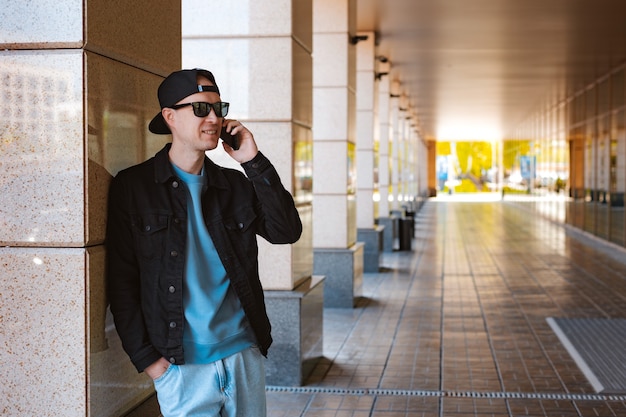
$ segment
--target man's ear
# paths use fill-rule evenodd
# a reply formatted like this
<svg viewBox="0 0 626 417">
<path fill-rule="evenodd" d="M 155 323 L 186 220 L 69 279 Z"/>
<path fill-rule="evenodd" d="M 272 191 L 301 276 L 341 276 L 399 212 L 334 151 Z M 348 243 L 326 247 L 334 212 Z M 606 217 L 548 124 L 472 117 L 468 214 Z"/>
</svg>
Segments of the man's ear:
<svg viewBox="0 0 626 417">
<path fill-rule="evenodd" d="M 161 113 L 163 118 L 168 126 L 169 127 L 172 125 L 175 113 L 172 108 L 166 108 L 161 109 Z"/>
</svg>

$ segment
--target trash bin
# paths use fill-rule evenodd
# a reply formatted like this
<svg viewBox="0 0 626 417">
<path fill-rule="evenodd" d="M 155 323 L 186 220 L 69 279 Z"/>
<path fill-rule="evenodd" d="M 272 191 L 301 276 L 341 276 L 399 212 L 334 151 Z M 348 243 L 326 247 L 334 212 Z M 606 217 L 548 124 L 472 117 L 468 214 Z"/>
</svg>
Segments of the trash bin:
<svg viewBox="0 0 626 417">
<path fill-rule="evenodd" d="M 414 218 L 404 217 L 399 220 L 399 251 L 407 251 L 411 250 L 412 243 L 413 233 L 412 229 L 414 224 L 412 219 Z"/>
<path fill-rule="evenodd" d="M 411 237 L 414 238 L 415 238 L 415 213 L 416 212 L 407 210 L 405 214 L 405 217 L 410 220 L 410 227 Z"/>
</svg>

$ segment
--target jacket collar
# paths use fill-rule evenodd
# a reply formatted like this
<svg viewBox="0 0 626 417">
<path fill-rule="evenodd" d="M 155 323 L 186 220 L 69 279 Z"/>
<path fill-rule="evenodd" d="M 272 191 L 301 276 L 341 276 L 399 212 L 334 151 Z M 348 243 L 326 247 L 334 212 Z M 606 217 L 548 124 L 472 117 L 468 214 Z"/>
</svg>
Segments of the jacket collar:
<svg viewBox="0 0 626 417">
<path fill-rule="evenodd" d="M 170 162 L 168 154 L 171 147 L 171 143 L 167 143 L 154 157 L 155 161 L 155 183 L 164 183 L 171 179 L 176 177 Z M 207 179 L 207 186 L 212 187 L 227 189 L 229 184 L 222 171 L 223 168 L 217 165 L 207 157 L 205 155 L 204 162 L 204 174 Z"/>
</svg>

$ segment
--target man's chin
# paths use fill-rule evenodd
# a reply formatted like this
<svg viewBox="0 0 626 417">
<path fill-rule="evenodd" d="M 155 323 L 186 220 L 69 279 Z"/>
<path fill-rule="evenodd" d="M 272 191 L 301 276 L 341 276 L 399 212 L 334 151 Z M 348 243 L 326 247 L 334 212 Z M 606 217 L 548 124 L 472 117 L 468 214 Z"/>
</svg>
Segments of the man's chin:
<svg viewBox="0 0 626 417">
<path fill-rule="evenodd" d="M 205 152 L 213 150 L 217 148 L 219 143 L 219 140 L 211 140 L 205 142 L 203 147 Z"/>
</svg>

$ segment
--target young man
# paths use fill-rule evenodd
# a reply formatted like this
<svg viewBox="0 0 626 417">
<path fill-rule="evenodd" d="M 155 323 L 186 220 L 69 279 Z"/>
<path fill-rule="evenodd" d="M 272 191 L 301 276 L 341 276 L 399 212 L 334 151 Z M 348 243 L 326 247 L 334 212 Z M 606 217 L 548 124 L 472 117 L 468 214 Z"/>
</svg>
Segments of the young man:
<svg viewBox="0 0 626 417">
<path fill-rule="evenodd" d="M 147 161 L 120 172 L 111 183 L 107 232 L 108 282 L 109 299 L 117 330 L 125 350 L 139 372 L 144 372 L 153 379 L 162 413 L 164 417 L 217 416 L 266 416 L 264 358 L 272 341 L 258 271 L 256 234 L 275 244 L 293 243 L 301 237 L 302 225 L 291 195 L 284 188 L 274 167 L 258 149 L 252 133 L 238 121 L 225 119 L 229 104 L 222 101 L 213 74 L 207 70 L 193 69 L 174 72 L 163 81 L 158 90 L 161 112 L 154 117 L 148 128 L 155 134 L 172 134 L 172 142 Z M 223 126 L 239 140 L 239 146 L 223 145 L 226 152 L 243 166 L 246 176 L 236 170 L 219 167 L 206 157 L 205 151 L 216 148 Z"/>
</svg>

